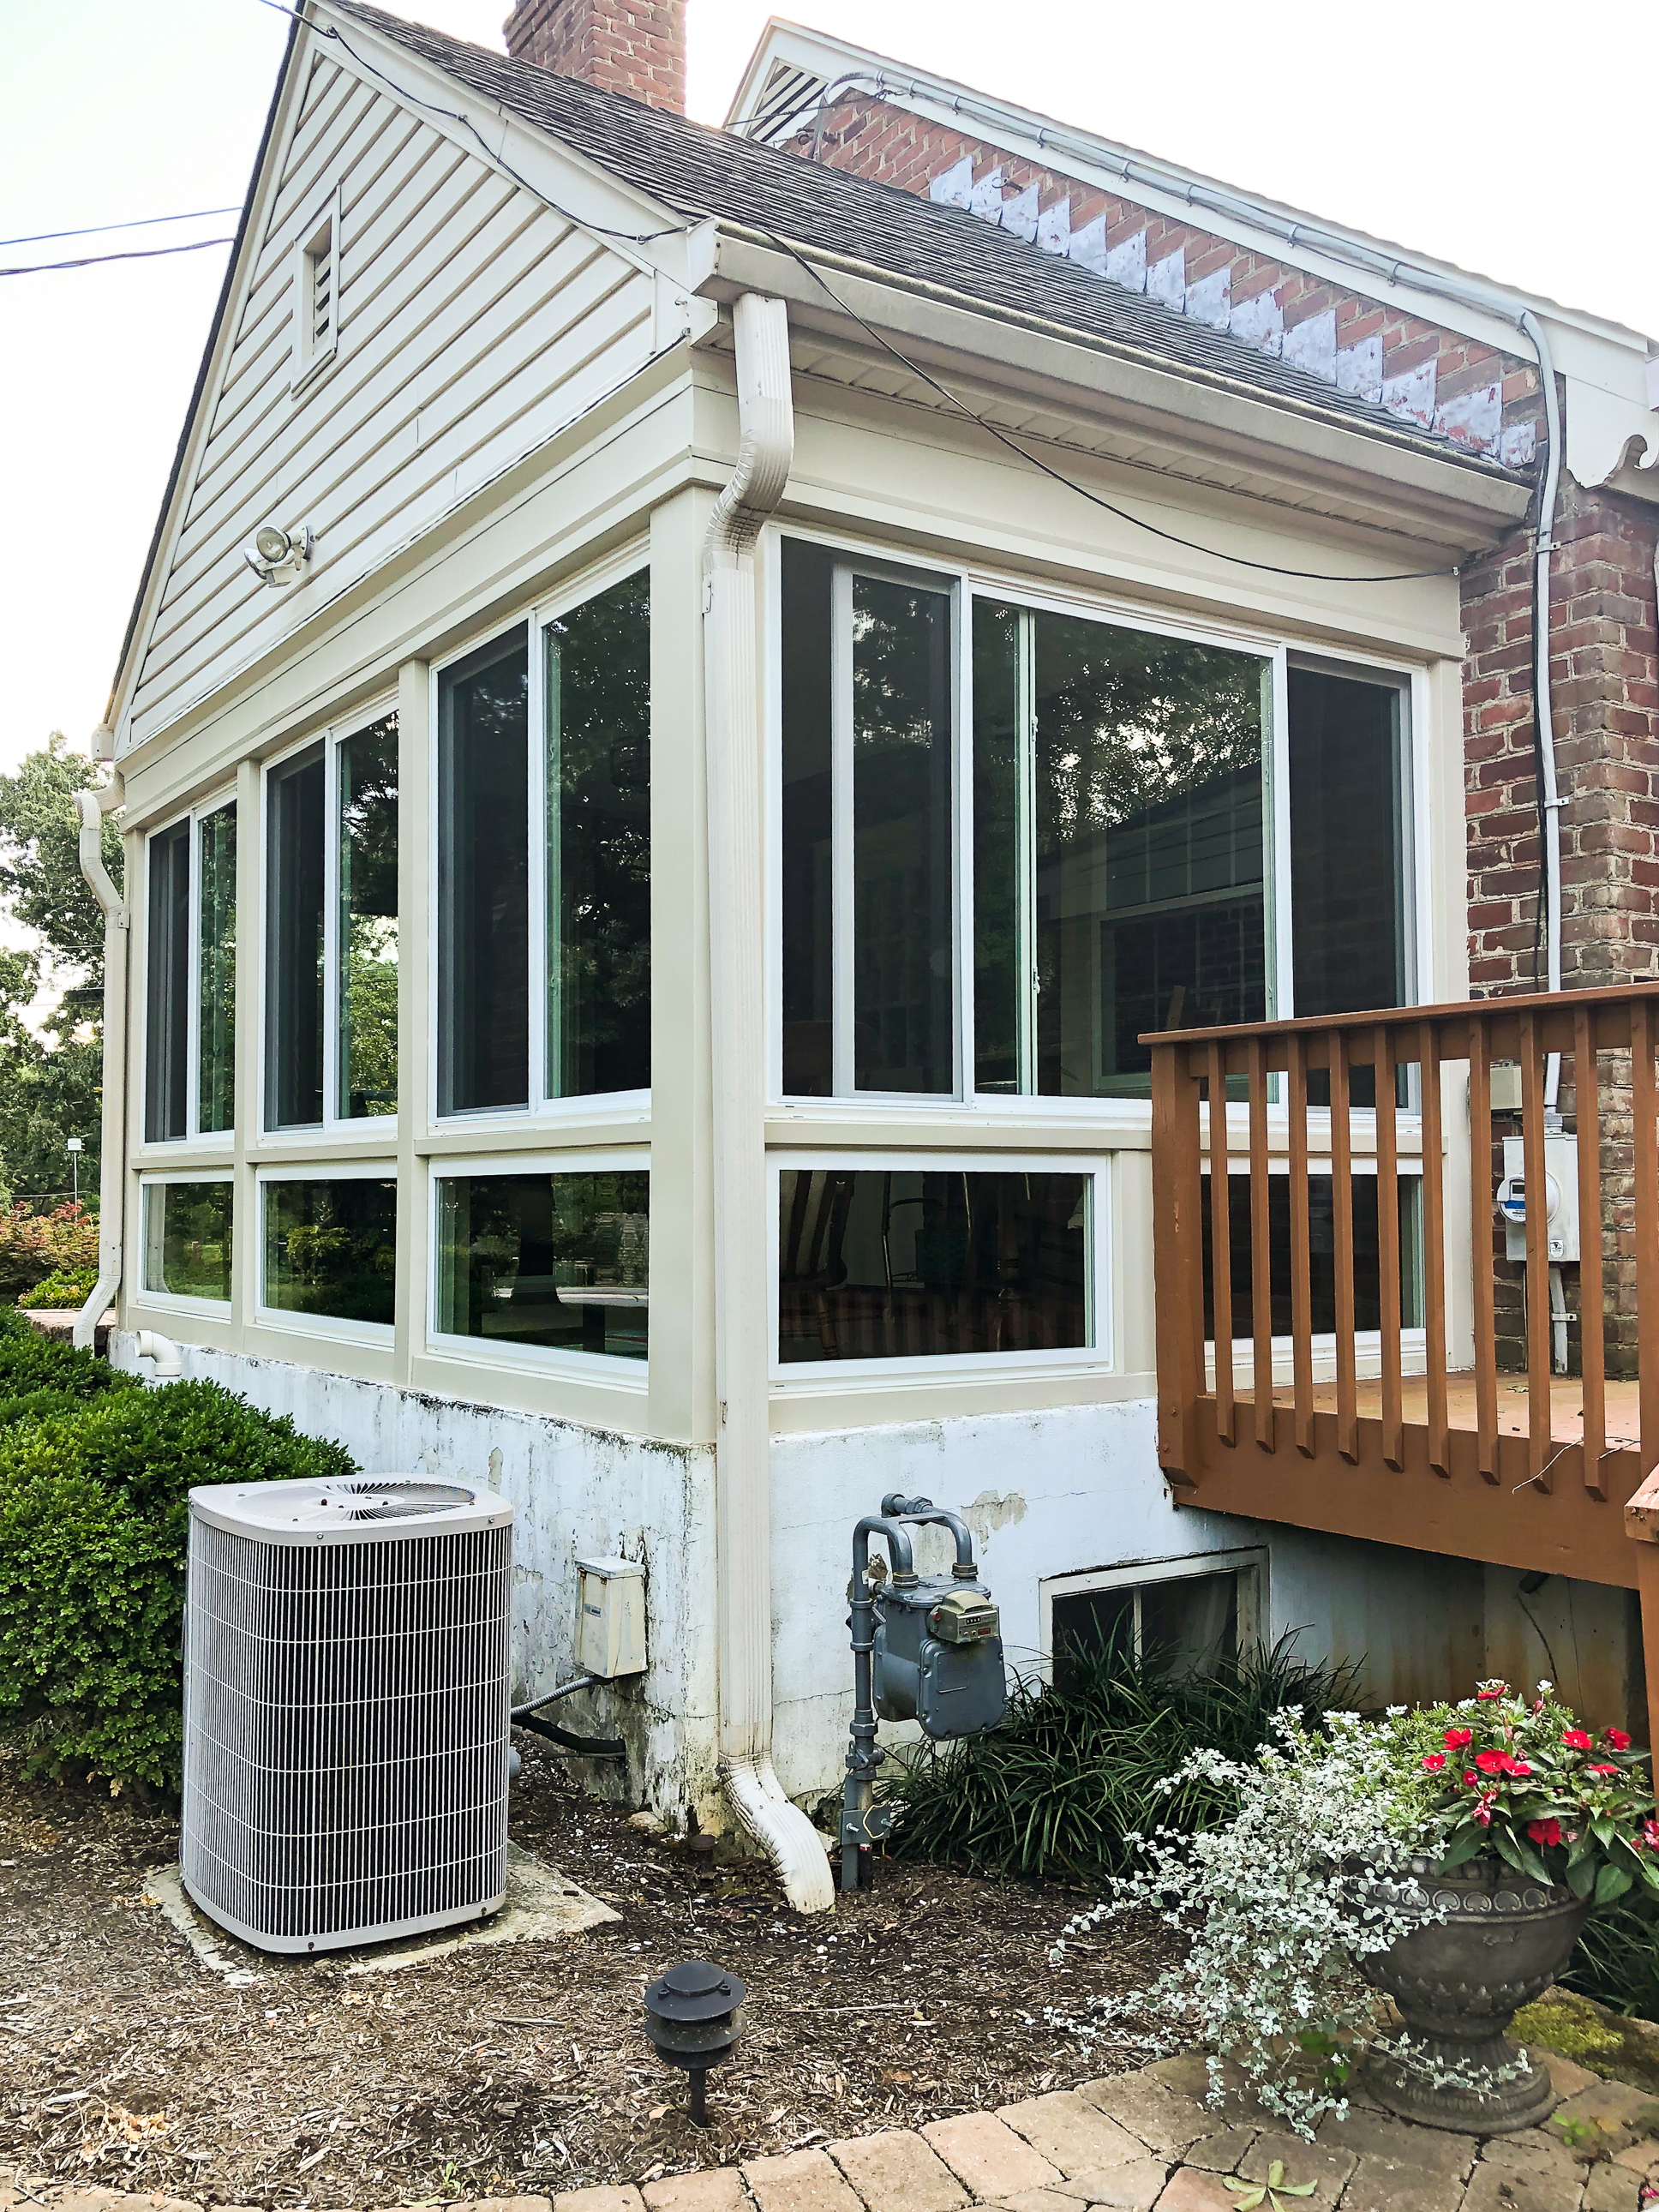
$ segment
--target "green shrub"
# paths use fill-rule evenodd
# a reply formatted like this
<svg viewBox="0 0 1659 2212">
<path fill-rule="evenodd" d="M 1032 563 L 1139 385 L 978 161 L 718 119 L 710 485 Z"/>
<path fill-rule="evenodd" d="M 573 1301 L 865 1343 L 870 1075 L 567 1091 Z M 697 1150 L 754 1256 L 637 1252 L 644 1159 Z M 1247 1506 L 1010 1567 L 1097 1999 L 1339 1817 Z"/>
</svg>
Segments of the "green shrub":
<svg viewBox="0 0 1659 2212">
<path fill-rule="evenodd" d="M 1358 1668 L 1303 1664 L 1293 1656 L 1294 1633 L 1271 1650 L 1218 1660 L 1208 1675 L 1183 1670 L 1174 1653 L 1135 1653 L 1115 1641 L 1096 1654 L 1072 1653 L 1065 1689 L 1017 1680 L 1003 1723 L 985 1735 L 945 1745 L 925 1742 L 904 1749 L 901 1771 L 879 1793 L 903 1803 L 903 1818 L 890 1848 L 909 1857 L 956 1862 L 1031 1877 L 1089 1879 L 1127 1869 L 1123 1838 L 1161 1824 L 1191 1831 L 1215 1825 L 1233 1812 L 1231 1793 L 1201 1780 L 1164 1796 L 1155 1789 L 1199 1747 L 1212 1747 L 1231 1759 L 1248 1759 L 1267 1735 L 1270 1715 L 1285 1705 L 1300 1705 L 1310 1720 L 1357 1704 Z"/>
<path fill-rule="evenodd" d="M 1559 1978 L 1561 1984 L 1590 1996 L 1623 2015 L 1659 2022 L 1659 1900 L 1640 1887 L 1597 1910 L 1588 1923 L 1569 1966 Z"/>
<path fill-rule="evenodd" d="M 60 1269 L 37 1284 L 19 1293 L 17 1304 L 36 1311 L 82 1308 L 91 1295 L 99 1278 L 96 1264 L 67 1270 Z"/>
<path fill-rule="evenodd" d="M 342 1447 L 299 1436 L 289 1419 L 270 1417 L 214 1383 L 180 1382 L 159 1389 L 112 1389 L 71 1409 L 14 1424 L 0 1440 L 0 1714 L 26 1724 L 36 1764 L 57 1771 L 73 1760 L 115 1782 L 178 1788 L 181 1742 L 179 1652 L 190 1487 L 202 1483 L 349 1476 L 357 1470 Z"/>
<path fill-rule="evenodd" d="M 0 1306 L 0 1427 L 8 1427 L 20 1420 L 43 1418 L 48 1412 L 71 1412 L 80 1401 L 136 1392 L 142 1387 L 135 1378 L 116 1370 L 90 1351 L 77 1350 L 60 1340 L 47 1339 L 15 1310 Z M 12 1439 L 0 1440 L 0 1450 Z"/>
</svg>

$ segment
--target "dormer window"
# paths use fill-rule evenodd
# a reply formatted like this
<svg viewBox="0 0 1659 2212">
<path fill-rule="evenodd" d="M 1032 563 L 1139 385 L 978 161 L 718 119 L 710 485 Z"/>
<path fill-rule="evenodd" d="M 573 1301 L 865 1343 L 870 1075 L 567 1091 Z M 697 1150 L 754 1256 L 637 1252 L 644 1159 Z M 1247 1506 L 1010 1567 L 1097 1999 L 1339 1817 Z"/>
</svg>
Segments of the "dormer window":
<svg viewBox="0 0 1659 2212">
<path fill-rule="evenodd" d="M 296 274 L 295 372 L 292 382 L 295 390 L 333 356 L 337 344 L 339 285 L 339 195 L 337 190 L 301 243 Z"/>
</svg>

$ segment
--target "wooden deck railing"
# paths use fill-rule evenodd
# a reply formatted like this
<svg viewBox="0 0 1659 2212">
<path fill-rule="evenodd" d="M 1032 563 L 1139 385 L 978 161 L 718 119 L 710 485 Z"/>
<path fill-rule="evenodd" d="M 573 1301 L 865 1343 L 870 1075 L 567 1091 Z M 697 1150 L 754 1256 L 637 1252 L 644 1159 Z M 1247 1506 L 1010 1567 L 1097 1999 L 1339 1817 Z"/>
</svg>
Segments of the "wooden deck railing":
<svg viewBox="0 0 1659 2212">
<path fill-rule="evenodd" d="M 1614 1288 L 1645 1352 L 1659 1319 L 1659 1146 L 1656 1141 L 1659 985 L 1442 1005 L 1151 1036 L 1159 1450 L 1166 1475 L 1192 1502 L 1504 1564 L 1634 1586 L 1650 1548 L 1659 1600 L 1659 1543 L 1628 1543 L 1623 1508 L 1659 1462 L 1659 1352 L 1641 1359 L 1636 1381 L 1607 1379 L 1603 1323 Z M 1496 1328 L 1492 1069 L 1496 1060 L 1519 1063 L 1527 1206 L 1523 1389 L 1500 1370 Z M 1553 1376 L 1545 1192 L 1545 1086 L 1549 1054 L 1561 1054 L 1577 1123 L 1581 1377 Z M 1356 1326 L 1355 1152 L 1377 1174 L 1376 1327 Z M 1330 1273 L 1334 1328 L 1315 1340 L 1310 1159 L 1331 1173 Z M 1420 1333 L 1402 1328 L 1399 1187 L 1402 1163 L 1420 1179 Z M 1603 1194 L 1601 1146 L 1604 1083 L 1630 1085 L 1630 1184 Z M 1288 1175 L 1289 1329 L 1273 1333 L 1269 1174 Z M 1248 1312 L 1237 1312 L 1231 1239 L 1235 1218 L 1249 1224 Z M 1620 1207 L 1618 1283 L 1603 1275 L 1604 1194 Z M 1248 1215 L 1230 1204 L 1230 1177 L 1249 1176 Z M 1330 1106 L 1309 1106 L 1310 1078 L 1324 1077 Z M 1376 1105 L 1351 1103 L 1358 1071 Z M 1627 1055 L 1629 1069 L 1601 1070 L 1601 1054 Z M 1233 1118 L 1215 1108 L 1232 1087 Z M 1659 1667 L 1659 1621 L 1647 1637 Z M 1348 1468 L 1370 1481 L 1332 1480 Z M 1629 1534 L 1650 1534 L 1633 1513 Z"/>
</svg>

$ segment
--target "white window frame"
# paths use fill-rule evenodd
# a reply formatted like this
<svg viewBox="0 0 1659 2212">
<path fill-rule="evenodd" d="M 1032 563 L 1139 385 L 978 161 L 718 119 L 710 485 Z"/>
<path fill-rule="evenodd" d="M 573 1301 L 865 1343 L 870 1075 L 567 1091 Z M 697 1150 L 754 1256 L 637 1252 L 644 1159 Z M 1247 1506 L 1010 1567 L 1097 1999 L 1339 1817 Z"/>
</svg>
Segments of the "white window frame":
<svg viewBox="0 0 1659 2212">
<path fill-rule="evenodd" d="M 651 1146 L 623 1145 L 535 1152 L 501 1152 L 472 1155 L 434 1155 L 428 1161 L 428 1248 L 425 1259 L 426 1304 L 425 1348 L 428 1354 L 517 1373 L 645 1393 L 648 1389 L 650 1361 L 647 1317 L 647 1358 L 642 1361 L 609 1353 L 577 1352 L 531 1346 L 513 1345 L 441 1331 L 438 1327 L 438 1243 L 441 1212 L 437 1186 L 443 1181 L 592 1173 L 651 1172 Z M 647 1310 L 649 1314 L 652 1279 L 648 1255 Z M 652 1197 L 647 1190 L 647 1220 Z"/>
<path fill-rule="evenodd" d="M 793 525 L 767 526 L 760 547 L 766 611 L 766 874 L 769 1103 L 804 1114 L 836 1119 L 899 1109 L 909 1115 L 954 1106 L 1000 1117 L 1088 1118 L 1095 1125 L 1145 1127 L 1150 1103 L 1133 1097 L 978 1092 L 974 1086 L 972 741 L 972 644 L 974 603 L 980 599 L 1249 655 L 1264 664 L 1272 705 L 1263 727 L 1264 929 L 1267 941 L 1267 1018 L 1288 1018 L 1294 1012 L 1288 748 L 1288 676 L 1291 665 L 1397 688 L 1401 693 L 1406 980 L 1404 1004 L 1421 1003 L 1431 932 L 1427 668 L 1400 656 L 1322 647 L 1314 653 L 1242 618 L 1173 618 L 1108 593 L 1047 585 L 982 566 L 903 562 L 892 550 Z M 954 701 L 957 1090 L 954 1096 L 833 1090 L 827 1096 L 787 1093 L 782 1080 L 782 653 L 781 547 L 786 538 L 830 550 L 848 569 L 955 592 L 957 689 Z M 840 1026 L 841 986 L 837 976 L 832 998 Z M 838 668 L 832 676 L 838 702 L 843 682 Z M 841 891 L 839 854 L 831 872 Z M 840 951 L 840 915 L 832 927 Z"/>
<path fill-rule="evenodd" d="M 866 1152 L 818 1149 L 768 1152 L 768 1273 L 769 1369 L 774 1394 L 786 1395 L 899 1386 L 908 1381 L 1111 1373 L 1117 1364 L 1111 1282 L 1113 1241 L 1113 1155 L 1100 1151 L 1028 1153 L 885 1149 Z M 785 1171 L 1024 1173 L 1079 1175 L 1089 1181 L 1086 1228 L 1085 1325 L 1091 1341 L 1083 1346 L 917 1357 L 870 1358 L 782 1363 L 780 1357 L 781 1176 Z"/>
<path fill-rule="evenodd" d="M 251 1304 L 253 1323 L 259 1328 L 386 1347 L 393 1342 L 396 1324 L 370 1322 L 320 1315 L 298 1313 L 265 1304 L 266 1193 L 270 1187 L 289 1183 L 370 1180 L 396 1184 L 398 1179 L 397 1158 L 389 1154 L 383 1158 L 349 1161 L 315 1159 L 258 1166 L 255 1182 L 256 1216 L 254 1243 L 254 1278 Z M 394 1285 L 397 1280 L 398 1255 L 394 1253 Z"/>
<path fill-rule="evenodd" d="M 259 1121 L 262 1140 L 267 1145 L 317 1141 L 321 1136 L 396 1137 L 398 1112 L 352 1118 L 338 1111 L 339 1027 L 341 987 L 339 748 L 380 720 L 398 715 L 398 703 L 395 692 L 285 748 L 262 764 L 259 870 L 262 890 L 259 936 Z M 324 771 L 323 827 L 324 977 L 323 983 L 323 1116 L 321 1121 L 276 1127 L 271 1121 L 272 1066 L 268 1023 L 275 983 L 270 957 L 276 886 L 268 864 L 270 830 L 270 780 L 299 756 L 321 744 Z M 398 954 L 400 964 L 406 956 L 401 910 Z M 398 831 L 401 851 L 404 801 L 400 781 Z"/>
<path fill-rule="evenodd" d="M 548 1097 L 548 811 L 546 715 L 546 632 L 550 624 L 630 577 L 652 574 L 648 541 L 636 540 L 604 561 L 588 567 L 526 611 L 471 635 L 464 644 L 432 663 L 429 678 L 428 788 L 433 792 L 428 848 L 429 1002 L 434 1012 L 428 1057 L 428 1115 L 430 1125 L 449 1131 L 499 1126 L 503 1121 L 554 1129 L 564 1122 L 648 1121 L 652 1089 Z M 528 828 L 527 915 L 528 1103 L 441 1113 L 437 1042 L 442 980 L 439 954 L 440 746 L 441 681 L 449 670 L 481 649 L 522 628 L 526 633 L 528 655 L 526 818 Z"/>
<path fill-rule="evenodd" d="M 1115 1589 L 1137 1589 L 1147 1584 L 1231 1574 L 1238 1577 L 1237 1640 L 1240 1649 L 1263 1639 L 1264 1626 L 1270 1622 L 1268 1547 L 1263 1546 L 1127 1563 L 1041 1579 L 1038 1588 L 1041 1672 L 1051 1680 L 1054 1645 L 1054 1609 L 1055 1599 Z M 1139 1654 L 1140 1644 L 1138 1607 L 1134 1647 Z"/>
<path fill-rule="evenodd" d="M 144 915 L 145 943 L 143 1036 L 137 1087 L 141 1147 L 232 1145 L 234 1135 L 234 1107 L 230 1127 L 204 1132 L 200 1129 L 201 824 L 215 815 L 236 805 L 234 788 L 220 792 L 191 808 L 175 813 L 144 834 Z M 189 822 L 185 1026 L 186 1092 L 185 1133 L 177 1137 L 152 1139 L 143 1134 L 149 1096 L 148 1067 L 151 1045 L 149 1018 L 150 981 L 155 950 L 150 939 L 151 896 L 151 859 L 155 840 Z M 244 825 L 237 823 L 239 865 Z M 238 915 L 239 941 L 243 924 Z M 202 1302 L 191 1301 L 192 1310 Z"/>
<path fill-rule="evenodd" d="M 227 1169 L 212 1167 L 201 1169 L 181 1168 L 157 1172 L 141 1171 L 139 1178 L 139 1279 L 135 1300 L 145 1307 L 181 1315 L 229 1319 L 233 1310 L 232 1300 L 194 1297 L 181 1293 L 152 1290 L 148 1284 L 148 1263 L 149 1254 L 149 1192 L 157 1188 L 221 1182 L 233 1188 L 233 1277 L 235 1265 L 234 1214 L 236 1198 L 234 1173 Z"/>
<path fill-rule="evenodd" d="M 309 221 L 301 227 L 293 260 L 294 322 L 290 393 L 296 398 L 337 355 L 340 322 L 341 272 L 341 186 L 337 183 L 324 200 L 314 206 Z M 330 256 L 331 283 L 326 331 L 319 337 L 313 310 L 317 264 L 324 251 Z"/>
</svg>

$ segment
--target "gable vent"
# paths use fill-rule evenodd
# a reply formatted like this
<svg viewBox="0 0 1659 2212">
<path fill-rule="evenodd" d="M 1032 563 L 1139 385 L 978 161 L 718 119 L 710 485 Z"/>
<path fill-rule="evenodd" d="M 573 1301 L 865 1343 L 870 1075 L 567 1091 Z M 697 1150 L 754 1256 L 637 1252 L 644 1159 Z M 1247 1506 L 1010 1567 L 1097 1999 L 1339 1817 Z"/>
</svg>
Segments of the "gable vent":
<svg viewBox="0 0 1659 2212">
<path fill-rule="evenodd" d="M 295 387 L 335 355 L 338 340 L 340 292 L 340 206 L 337 189 L 307 233 L 302 235 L 295 275 Z"/>
</svg>

